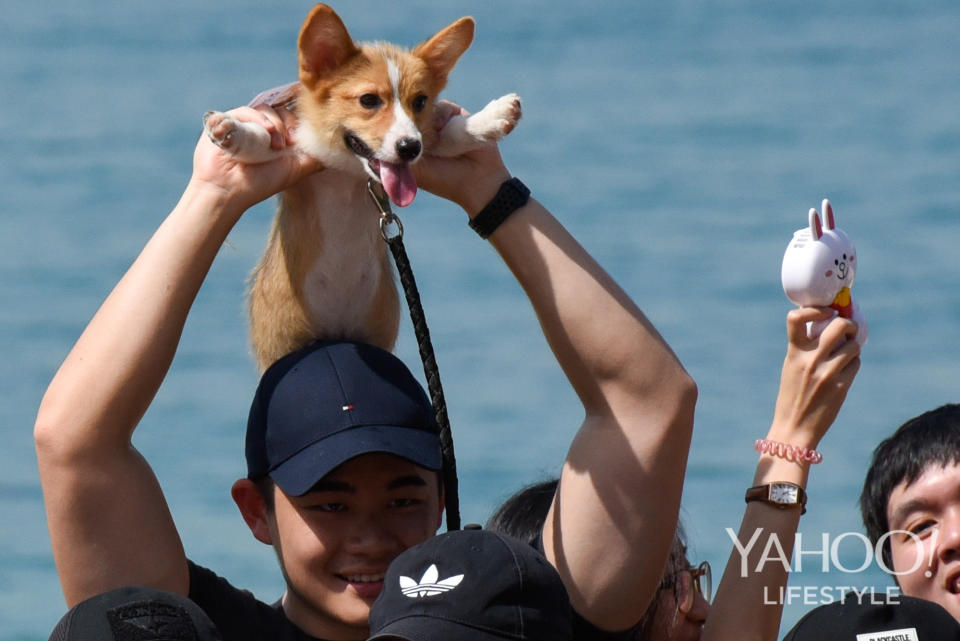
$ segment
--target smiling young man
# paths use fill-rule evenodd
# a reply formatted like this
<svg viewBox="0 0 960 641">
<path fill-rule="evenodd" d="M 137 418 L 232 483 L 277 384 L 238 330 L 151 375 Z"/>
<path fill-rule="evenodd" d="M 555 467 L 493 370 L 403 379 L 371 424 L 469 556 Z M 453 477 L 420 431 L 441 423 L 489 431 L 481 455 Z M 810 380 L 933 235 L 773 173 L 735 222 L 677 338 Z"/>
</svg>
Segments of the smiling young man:
<svg viewBox="0 0 960 641">
<path fill-rule="evenodd" d="M 438 472 L 442 462 L 437 428 L 430 400 L 406 367 L 390 353 L 363 343 L 316 342 L 279 360 L 264 373 L 252 403 L 246 434 L 247 477 L 234 483 L 232 494 L 255 538 L 274 547 L 287 585 L 281 608 L 267 609 L 247 594 L 228 585 L 210 571 L 190 563 L 189 594 L 216 622 L 226 639 L 249 638 L 251 621 L 260 612 L 272 622 L 261 634 L 288 629 L 286 619 L 314 637 L 330 639 L 358 639 L 366 635 L 369 608 L 380 593 L 389 563 L 403 551 L 431 537 L 440 525 L 442 501 Z"/>
<path fill-rule="evenodd" d="M 910 419 L 875 449 L 860 498 L 861 513 L 868 535 L 874 544 L 886 537 L 882 552 L 886 567 L 891 570 L 903 594 L 932 601 L 941 605 L 960 622 L 960 404 L 948 404 Z"/>
<path fill-rule="evenodd" d="M 270 606 L 188 560 L 154 472 L 131 444 L 132 435 L 159 388 L 173 358 L 189 309 L 220 246 L 245 210 L 319 167 L 295 152 L 255 166 L 239 163 L 203 137 L 194 152 L 194 173 L 183 196 L 88 325 L 53 379 L 40 406 L 34 432 L 54 557 L 68 605 L 124 585 L 142 585 L 191 596 L 217 622 L 225 641 L 248 639 L 354 641 L 366 638 L 369 609 L 389 562 L 403 550 L 432 536 L 442 520 L 437 447 L 422 390 L 392 355 L 354 344 L 315 345 L 284 358 L 265 373 L 249 416 L 246 478 L 235 483 L 231 493 L 254 537 L 274 547 L 287 583 L 281 602 Z M 415 167 L 420 186 L 461 206 L 481 236 L 489 241 L 527 294 L 548 344 L 583 406 L 582 422 L 569 450 L 543 533 L 544 554 L 558 571 L 577 613 L 602 631 L 626 631 L 639 620 L 658 585 L 674 534 L 698 390 L 678 359 L 641 310 L 557 220 L 507 170 L 495 145 L 453 158 L 422 157 Z M 266 125 L 278 150 L 289 146 L 293 115 L 286 110 L 240 108 L 230 114 Z"/>
</svg>

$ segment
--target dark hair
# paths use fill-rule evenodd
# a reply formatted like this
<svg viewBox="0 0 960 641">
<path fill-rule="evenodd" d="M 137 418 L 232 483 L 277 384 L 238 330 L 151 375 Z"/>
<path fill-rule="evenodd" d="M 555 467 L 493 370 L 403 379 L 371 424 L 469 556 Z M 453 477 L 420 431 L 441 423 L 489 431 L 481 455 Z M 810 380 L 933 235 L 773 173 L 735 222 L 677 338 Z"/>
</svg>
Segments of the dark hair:
<svg viewBox="0 0 960 641">
<path fill-rule="evenodd" d="M 541 532 L 558 486 L 559 480 L 555 478 L 526 486 L 507 499 L 493 514 L 485 525 L 485 529 L 508 535 L 535 546 L 539 546 Z M 660 584 L 641 620 L 634 627 L 633 641 L 644 641 L 651 638 L 655 631 L 655 619 L 662 604 L 661 595 L 668 590 L 673 591 L 675 607 L 679 607 L 680 572 L 688 567 L 685 538 L 682 526 L 678 521 L 674 539 L 666 563 Z"/>
<path fill-rule="evenodd" d="M 553 479 L 526 486 L 507 499 L 494 513 L 486 523 L 485 529 L 511 536 L 528 544 L 537 546 L 550 507 L 558 485 L 558 479 Z"/>
<path fill-rule="evenodd" d="M 686 538 L 682 523 L 678 521 L 674 538 L 664 569 L 661 581 L 647 609 L 635 628 L 633 641 L 657 641 L 663 633 L 656 628 L 656 622 L 659 611 L 665 605 L 661 597 L 665 592 L 669 591 L 673 593 L 673 603 L 674 611 L 670 616 L 675 616 L 680 606 L 680 573 L 689 568 L 689 564 L 686 553 Z"/>
<path fill-rule="evenodd" d="M 895 488 L 902 483 L 910 484 L 917 480 L 930 465 L 944 466 L 960 462 L 960 404 L 947 404 L 908 420 L 891 436 L 883 441 L 875 448 L 860 497 L 860 506 L 863 522 L 868 536 L 874 545 L 889 529 L 887 512 L 890 495 Z M 888 538 L 881 553 L 887 568 L 893 568 Z"/>
</svg>

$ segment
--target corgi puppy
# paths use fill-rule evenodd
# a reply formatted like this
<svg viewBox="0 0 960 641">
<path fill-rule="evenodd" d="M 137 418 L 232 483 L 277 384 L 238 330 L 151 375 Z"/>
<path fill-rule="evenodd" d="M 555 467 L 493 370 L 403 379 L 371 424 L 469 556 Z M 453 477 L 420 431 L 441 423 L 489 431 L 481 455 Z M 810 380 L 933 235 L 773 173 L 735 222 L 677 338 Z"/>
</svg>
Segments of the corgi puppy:
<svg viewBox="0 0 960 641">
<path fill-rule="evenodd" d="M 379 226 L 379 212 L 368 192 L 368 178 L 379 182 L 394 205 L 404 208 L 414 200 L 418 188 L 410 166 L 425 153 L 451 157 L 497 141 L 512 130 L 521 116 L 521 100 L 513 93 L 493 101 L 475 115 L 454 117 L 437 133 L 435 125 L 435 102 L 459 56 L 472 44 L 474 20 L 464 16 L 409 51 L 389 43 L 355 44 L 338 15 L 328 5 L 318 4 L 310 11 L 299 33 L 299 89 L 292 107 L 298 116 L 297 147 L 322 161 L 323 168 L 282 193 L 264 255 L 252 273 L 248 294 L 251 343 L 261 371 L 280 357 L 318 338 L 363 341 L 391 351 L 398 335 L 400 306 L 393 272 Z M 223 113 L 210 111 L 203 117 L 206 134 L 218 145 L 246 162 L 263 162 L 281 153 L 270 149 L 268 132 L 256 123 L 240 122 Z"/>
</svg>

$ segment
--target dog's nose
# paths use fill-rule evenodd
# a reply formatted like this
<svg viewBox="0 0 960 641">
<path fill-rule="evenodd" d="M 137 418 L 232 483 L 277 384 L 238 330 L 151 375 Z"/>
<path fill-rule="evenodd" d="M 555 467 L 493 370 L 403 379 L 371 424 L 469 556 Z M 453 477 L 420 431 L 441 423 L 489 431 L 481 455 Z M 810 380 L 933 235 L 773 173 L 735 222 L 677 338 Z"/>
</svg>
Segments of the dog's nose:
<svg viewBox="0 0 960 641">
<path fill-rule="evenodd" d="M 421 144 L 419 140 L 412 138 L 404 138 L 397 142 L 396 146 L 396 150 L 401 159 L 405 161 L 410 161 L 418 157 L 421 151 Z"/>
</svg>

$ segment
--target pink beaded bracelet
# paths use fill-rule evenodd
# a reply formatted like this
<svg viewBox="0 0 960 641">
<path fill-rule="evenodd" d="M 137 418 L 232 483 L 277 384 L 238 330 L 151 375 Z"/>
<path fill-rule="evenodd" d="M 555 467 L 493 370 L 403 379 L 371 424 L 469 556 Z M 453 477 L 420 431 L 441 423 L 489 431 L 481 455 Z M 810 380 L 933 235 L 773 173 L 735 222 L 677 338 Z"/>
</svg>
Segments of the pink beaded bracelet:
<svg viewBox="0 0 960 641">
<path fill-rule="evenodd" d="M 799 462 L 803 461 L 813 464 L 821 463 L 823 457 L 819 451 L 802 447 L 794 446 L 785 443 L 763 439 L 757 439 L 754 444 L 754 448 L 757 452 L 786 459 L 786 460 Z"/>
</svg>

